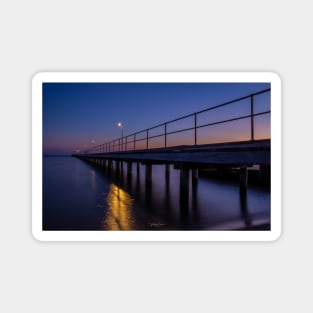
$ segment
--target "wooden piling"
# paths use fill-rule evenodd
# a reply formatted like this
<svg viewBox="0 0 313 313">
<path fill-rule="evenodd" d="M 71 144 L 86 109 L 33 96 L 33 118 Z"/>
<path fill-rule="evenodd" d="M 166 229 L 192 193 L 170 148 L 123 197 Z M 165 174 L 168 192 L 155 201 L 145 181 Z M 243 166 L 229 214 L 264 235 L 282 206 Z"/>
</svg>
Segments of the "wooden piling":
<svg viewBox="0 0 313 313">
<path fill-rule="evenodd" d="M 192 185 L 195 186 L 197 185 L 198 181 L 198 169 L 192 169 Z"/>
<path fill-rule="evenodd" d="M 115 173 L 116 177 L 119 177 L 120 173 L 120 161 L 119 160 L 115 160 Z"/>
<path fill-rule="evenodd" d="M 127 162 L 127 179 L 131 179 L 132 173 L 132 162 Z"/>
<path fill-rule="evenodd" d="M 152 165 L 151 163 L 147 163 L 145 166 L 145 182 L 147 186 L 150 186 L 152 182 Z"/>
<path fill-rule="evenodd" d="M 188 203 L 189 199 L 189 174 L 190 170 L 187 168 L 181 168 L 180 171 L 180 197 L 181 201 Z"/>
<path fill-rule="evenodd" d="M 170 175 L 170 166 L 171 165 L 167 164 L 165 166 L 165 175 L 166 183 L 170 182 L 169 181 Z"/>
<path fill-rule="evenodd" d="M 240 189 L 240 194 L 246 194 L 247 192 L 248 173 L 248 169 L 245 167 L 241 167 L 239 171 L 239 177 L 240 183 L 239 181 Z"/>
<path fill-rule="evenodd" d="M 140 162 L 137 162 L 136 168 L 137 172 L 137 178 L 141 177 L 140 176 Z"/>
<path fill-rule="evenodd" d="M 121 162 L 120 160 L 120 172 L 121 176 L 123 176 L 124 168 L 124 166 L 122 165 L 124 165 L 122 160 Z"/>
</svg>

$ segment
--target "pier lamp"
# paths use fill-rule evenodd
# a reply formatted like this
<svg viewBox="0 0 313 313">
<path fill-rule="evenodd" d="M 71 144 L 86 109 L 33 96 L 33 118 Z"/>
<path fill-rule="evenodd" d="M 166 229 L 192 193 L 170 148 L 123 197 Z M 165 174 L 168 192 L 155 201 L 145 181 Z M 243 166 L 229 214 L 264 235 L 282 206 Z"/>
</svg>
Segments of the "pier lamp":
<svg viewBox="0 0 313 313">
<path fill-rule="evenodd" d="M 121 122 L 119 122 L 118 121 L 117 126 L 121 128 L 121 141 L 122 151 L 123 149 L 123 123 Z"/>
<path fill-rule="evenodd" d="M 121 136 L 123 139 L 123 123 L 120 122 L 116 125 L 121 128 Z"/>
</svg>

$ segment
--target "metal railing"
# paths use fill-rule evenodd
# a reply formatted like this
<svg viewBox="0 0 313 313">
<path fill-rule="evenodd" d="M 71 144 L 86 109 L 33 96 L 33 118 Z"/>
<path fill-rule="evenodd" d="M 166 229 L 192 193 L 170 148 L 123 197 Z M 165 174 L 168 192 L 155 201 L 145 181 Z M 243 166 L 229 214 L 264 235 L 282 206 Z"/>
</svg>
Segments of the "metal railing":
<svg viewBox="0 0 313 313">
<path fill-rule="evenodd" d="M 250 139 L 251 141 L 255 140 L 255 132 L 254 117 L 263 115 L 270 114 L 270 110 L 263 111 L 258 113 L 254 113 L 255 107 L 254 100 L 256 96 L 267 93 L 270 93 L 270 88 L 264 90 L 217 105 L 186 115 L 180 117 L 128 135 L 118 138 L 84 151 L 85 154 L 103 153 L 123 151 L 136 150 L 138 147 L 137 143 L 144 142 L 145 148 L 143 149 L 149 149 L 149 144 L 152 139 L 163 137 L 163 148 L 168 148 L 168 136 L 178 133 L 193 131 L 193 144 L 198 146 L 198 129 L 235 121 L 239 120 L 250 119 Z M 226 119 L 208 123 L 203 123 L 199 125 L 198 117 L 203 113 L 219 109 L 219 108 L 229 106 L 233 104 L 250 98 L 250 113 L 236 117 Z M 193 117 L 193 126 L 176 130 L 169 131 L 168 126 L 176 122 L 184 120 Z M 151 135 L 151 131 L 161 127 L 163 128 L 163 133 L 155 135 Z M 142 138 L 138 138 L 140 134 Z M 130 144 L 131 148 L 128 148 Z"/>
</svg>

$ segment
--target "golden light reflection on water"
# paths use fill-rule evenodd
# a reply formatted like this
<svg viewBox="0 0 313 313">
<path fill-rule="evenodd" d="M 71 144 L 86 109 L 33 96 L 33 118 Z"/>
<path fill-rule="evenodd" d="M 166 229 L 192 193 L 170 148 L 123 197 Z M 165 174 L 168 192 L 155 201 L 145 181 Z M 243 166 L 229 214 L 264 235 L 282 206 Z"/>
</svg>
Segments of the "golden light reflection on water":
<svg viewBox="0 0 313 313">
<path fill-rule="evenodd" d="M 135 224 L 132 216 L 132 212 L 133 200 L 129 194 L 114 184 L 110 184 L 109 191 L 107 199 L 108 206 L 108 210 L 104 219 L 103 225 L 106 230 L 130 230 L 134 229 Z"/>
</svg>

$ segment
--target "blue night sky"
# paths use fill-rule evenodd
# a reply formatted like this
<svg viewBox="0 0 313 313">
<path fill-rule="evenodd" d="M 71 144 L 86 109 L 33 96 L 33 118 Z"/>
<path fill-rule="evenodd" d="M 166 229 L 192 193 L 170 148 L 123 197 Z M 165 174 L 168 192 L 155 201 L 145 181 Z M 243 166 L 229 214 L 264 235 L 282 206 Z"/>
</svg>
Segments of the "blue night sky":
<svg viewBox="0 0 313 313">
<path fill-rule="evenodd" d="M 124 135 L 148 128 L 160 123 L 240 97 L 269 88 L 270 83 L 43 83 L 43 154 L 70 154 L 78 150 L 90 149 L 93 145 L 101 144 L 121 136 L 121 129 L 117 127 L 117 122 L 122 122 L 124 126 Z M 239 114 L 249 114 L 249 104 L 246 100 L 238 104 L 216 113 L 205 114 L 199 118 L 199 123 L 233 117 Z M 260 96 L 255 98 L 256 110 L 270 110 L 269 96 Z M 216 136 L 229 130 L 233 136 L 238 132 L 238 139 L 245 139 L 241 134 L 239 128 L 245 129 L 244 125 L 233 128 L 224 124 L 222 130 L 216 129 Z M 265 136 L 269 137 L 269 116 L 266 121 L 261 119 L 257 125 L 260 138 Z M 173 138 L 172 145 L 183 143 L 183 134 L 180 134 L 180 138 Z M 202 130 L 203 141 L 208 135 L 208 130 Z M 170 126 L 174 129 L 184 125 Z M 186 128 L 190 121 L 184 121 Z M 213 138 L 214 131 L 210 129 Z M 225 140 L 229 139 L 226 135 Z"/>
</svg>

